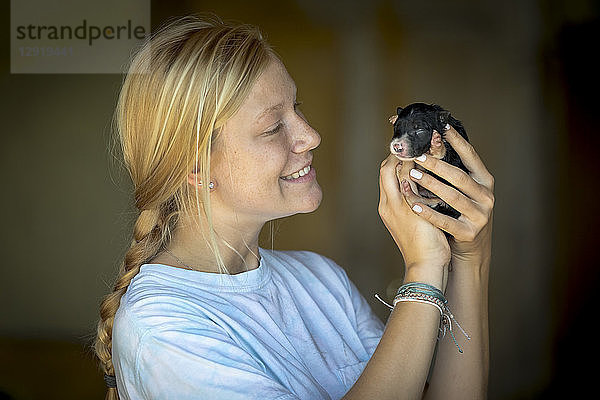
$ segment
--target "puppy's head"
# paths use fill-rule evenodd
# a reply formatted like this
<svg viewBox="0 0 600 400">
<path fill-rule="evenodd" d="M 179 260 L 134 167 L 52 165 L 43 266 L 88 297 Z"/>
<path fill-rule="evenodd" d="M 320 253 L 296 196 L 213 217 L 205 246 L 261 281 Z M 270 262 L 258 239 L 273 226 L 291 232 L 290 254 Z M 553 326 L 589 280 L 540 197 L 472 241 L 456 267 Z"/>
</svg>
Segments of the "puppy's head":
<svg viewBox="0 0 600 400">
<path fill-rule="evenodd" d="M 404 108 L 398 107 L 397 112 L 397 116 L 390 118 L 390 122 L 393 122 L 394 128 L 394 134 L 390 146 L 391 153 L 396 155 L 400 160 L 411 160 L 429 151 L 432 145 L 432 142 L 440 139 L 434 136 L 434 130 L 438 132 L 444 132 L 444 127 L 448 122 L 450 113 L 436 105 L 429 105 L 422 103 L 413 103 Z"/>
</svg>

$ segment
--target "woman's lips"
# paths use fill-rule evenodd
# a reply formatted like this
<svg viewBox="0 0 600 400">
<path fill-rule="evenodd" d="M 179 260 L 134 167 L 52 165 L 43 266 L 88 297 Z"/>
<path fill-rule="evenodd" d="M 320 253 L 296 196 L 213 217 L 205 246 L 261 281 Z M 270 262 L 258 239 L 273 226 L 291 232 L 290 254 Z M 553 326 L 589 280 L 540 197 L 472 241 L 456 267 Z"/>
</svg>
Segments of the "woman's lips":
<svg viewBox="0 0 600 400">
<path fill-rule="evenodd" d="M 303 176 L 299 176 L 298 178 L 287 179 L 283 179 L 281 176 L 280 178 L 282 181 L 290 183 L 301 183 L 308 182 L 312 180 L 316 177 L 316 172 L 313 166 L 311 164 L 309 172 Z"/>
</svg>

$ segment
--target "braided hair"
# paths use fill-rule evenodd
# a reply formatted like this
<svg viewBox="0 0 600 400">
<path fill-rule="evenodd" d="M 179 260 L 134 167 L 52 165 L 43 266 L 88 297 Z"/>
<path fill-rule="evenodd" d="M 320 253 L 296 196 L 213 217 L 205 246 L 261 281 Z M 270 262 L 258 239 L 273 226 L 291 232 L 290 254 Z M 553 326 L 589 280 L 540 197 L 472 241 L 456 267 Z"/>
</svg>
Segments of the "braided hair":
<svg viewBox="0 0 600 400">
<path fill-rule="evenodd" d="M 215 16 L 190 15 L 168 21 L 152 34 L 132 57 L 121 88 L 113 121 L 124 163 L 133 183 L 135 206 L 139 213 L 134 225 L 131 245 L 125 255 L 112 290 L 102 301 L 94 348 L 108 382 L 114 382 L 115 370 L 112 359 L 112 327 L 121 299 L 142 265 L 150 261 L 166 248 L 182 214 L 205 214 L 208 223 L 203 232 L 221 272 L 227 272 L 217 245 L 218 236 L 213 229 L 208 188 L 206 184 L 200 188 L 187 183 L 188 172 L 195 170 L 204 182 L 208 182 L 211 146 L 227 119 L 233 116 L 247 96 L 254 82 L 273 58 L 279 58 L 264 40 L 259 30 L 251 25 L 226 23 Z M 118 400 L 118 394 L 115 384 L 109 384 L 106 399 Z"/>
</svg>

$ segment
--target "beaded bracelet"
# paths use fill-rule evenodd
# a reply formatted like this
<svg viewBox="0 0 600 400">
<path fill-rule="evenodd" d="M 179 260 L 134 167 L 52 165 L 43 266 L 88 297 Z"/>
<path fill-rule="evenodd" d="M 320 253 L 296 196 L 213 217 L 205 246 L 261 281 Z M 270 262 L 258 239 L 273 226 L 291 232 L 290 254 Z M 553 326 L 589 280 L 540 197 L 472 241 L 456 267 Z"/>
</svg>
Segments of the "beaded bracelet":
<svg viewBox="0 0 600 400">
<path fill-rule="evenodd" d="M 464 330 L 451 312 L 446 299 L 441 291 L 437 288 L 429 284 L 418 282 L 410 282 L 401 286 L 398 290 L 393 302 L 393 306 L 381 299 L 378 294 L 374 294 L 376 298 L 391 309 L 393 310 L 398 302 L 418 302 L 432 305 L 436 307 L 440 313 L 441 318 L 438 339 L 444 338 L 448 330 L 452 338 L 460 353 L 464 352 L 457 342 L 452 329 L 452 321 L 456 324 L 467 339 L 470 340 L 471 338 Z"/>
</svg>

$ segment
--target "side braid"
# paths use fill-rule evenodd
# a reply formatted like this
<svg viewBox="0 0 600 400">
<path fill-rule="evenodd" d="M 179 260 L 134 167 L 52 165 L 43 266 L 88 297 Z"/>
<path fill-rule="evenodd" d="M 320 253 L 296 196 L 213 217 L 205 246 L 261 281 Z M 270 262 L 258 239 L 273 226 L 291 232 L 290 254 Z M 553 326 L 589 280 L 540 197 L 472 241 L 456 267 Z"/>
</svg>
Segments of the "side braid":
<svg viewBox="0 0 600 400">
<path fill-rule="evenodd" d="M 112 292 L 105 296 L 100 307 L 100 319 L 97 329 L 97 336 L 94 344 L 94 348 L 105 374 L 110 375 L 115 375 L 112 359 L 112 330 L 115 315 L 119 307 L 121 297 L 126 291 L 131 281 L 137 274 L 143 264 L 153 258 L 169 240 L 172 228 L 171 223 L 178 213 L 168 204 L 157 209 L 145 209 L 139 215 L 134 226 L 132 243 L 126 254 L 115 283 Z M 108 388 L 105 400 L 118 400 L 117 388 Z"/>
<path fill-rule="evenodd" d="M 114 320 L 122 297 L 143 264 L 151 260 L 168 246 L 180 215 L 194 217 L 195 222 L 203 221 L 205 213 L 208 223 L 206 229 L 200 226 L 202 234 L 209 233 L 211 248 L 220 271 L 228 273 L 219 248 L 213 222 L 208 187 L 203 186 L 201 200 L 197 186 L 188 184 L 189 172 L 197 169 L 201 181 L 209 182 L 211 145 L 217 138 L 227 120 L 237 112 L 251 91 L 254 84 L 272 61 L 279 58 L 257 28 L 251 25 L 223 23 L 218 17 L 191 15 L 169 21 L 153 32 L 131 60 L 120 92 L 113 123 L 124 163 L 133 183 L 135 205 L 141 212 L 135 224 L 132 243 L 125 256 L 112 292 L 102 300 L 94 348 L 106 375 L 115 375 L 112 357 L 112 335 Z M 119 400 L 116 388 L 109 388 L 106 399 Z"/>
</svg>

